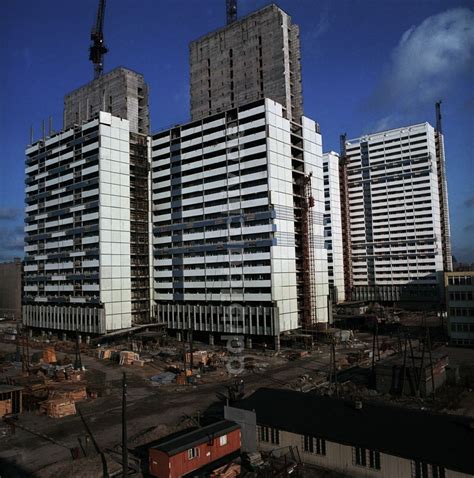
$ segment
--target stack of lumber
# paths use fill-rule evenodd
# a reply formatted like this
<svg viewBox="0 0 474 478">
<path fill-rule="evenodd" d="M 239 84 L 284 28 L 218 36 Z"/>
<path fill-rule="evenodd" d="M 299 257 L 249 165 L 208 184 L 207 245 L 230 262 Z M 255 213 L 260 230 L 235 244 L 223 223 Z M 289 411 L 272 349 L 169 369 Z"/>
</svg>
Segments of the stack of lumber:
<svg viewBox="0 0 474 478">
<path fill-rule="evenodd" d="M 105 348 L 107 349 L 98 349 L 97 351 L 97 355 L 99 359 L 111 359 L 113 353 L 117 351 L 115 349 L 111 349 Z"/>
<path fill-rule="evenodd" d="M 56 398 L 54 399 L 49 399 L 42 403 L 40 407 L 41 411 L 51 417 L 56 418 L 63 418 L 63 417 L 76 414 L 76 409 L 74 401 L 66 398 Z"/>
<path fill-rule="evenodd" d="M 44 363 L 55 363 L 57 362 L 56 355 L 54 347 L 50 346 L 43 348 L 42 357 L 42 359 Z"/>
<path fill-rule="evenodd" d="M 85 386 L 80 386 L 76 387 L 61 388 L 54 390 L 50 391 L 48 399 L 55 399 L 59 398 L 64 399 L 68 399 L 74 402 L 88 399 L 87 398 L 87 392 Z"/>
<path fill-rule="evenodd" d="M 139 361 L 139 356 L 137 353 L 129 351 L 121 351 L 120 354 L 120 365 L 132 365 L 134 361 Z"/>
<path fill-rule="evenodd" d="M 202 365 L 207 365 L 208 359 L 208 354 L 206 350 L 201 350 L 199 351 L 194 351 L 192 356 L 193 358 L 193 365 L 197 365 L 200 363 L 204 364 Z M 186 352 L 186 363 L 190 363 L 191 359 L 191 355 L 190 352 Z"/>
<path fill-rule="evenodd" d="M 230 463 L 212 471 L 211 478 L 234 478 L 240 476 L 241 468 L 240 464 L 234 463 Z"/>
<path fill-rule="evenodd" d="M 11 399 L 8 399 L 0 401 L 0 417 L 2 417 L 4 416 L 12 413 L 12 401 Z"/>
</svg>

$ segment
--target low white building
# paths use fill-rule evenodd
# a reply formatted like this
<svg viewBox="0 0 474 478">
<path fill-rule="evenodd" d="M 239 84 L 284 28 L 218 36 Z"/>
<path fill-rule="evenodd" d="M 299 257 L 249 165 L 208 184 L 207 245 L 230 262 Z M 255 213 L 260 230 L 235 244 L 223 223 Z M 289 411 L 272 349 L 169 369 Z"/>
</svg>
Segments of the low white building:
<svg viewBox="0 0 474 478">
<path fill-rule="evenodd" d="M 474 464 L 472 457 L 473 430 L 471 417 L 437 413 L 363 401 L 356 402 L 285 389 L 260 388 L 247 398 L 232 406 L 225 407 L 224 417 L 241 425 L 241 449 L 245 452 L 261 451 L 276 457 L 287 457 L 303 464 L 305 472 L 328 470 L 359 478 L 468 478 L 474 475 Z M 449 437 L 449 446 L 440 436 Z"/>
<path fill-rule="evenodd" d="M 324 190 L 324 201 L 325 205 L 324 218 L 324 238 L 328 261 L 328 277 L 329 287 L 332 292 L 332 299 L 336 304 L 345 300 L 344 266 L 343 253 L 343 241 L 341 217 L 341 200 L 340 181 L 339 154 L 332 151 L 323 154 Z"/>
<path fill-rule="evenodd" d="M 152 158 L 154 257 L 154 295 L 157 318 L 175 329 L 191 328 L 196 331 L 234 333 L 279 337 L 280 332 L 296 329 L 299 325 L 301 259 L 298 255 L 295 210 L 294 175 L 311 175 L 312 194 L 315 199 L 313 210 L 313 249 L 315 314 L 319 323 L 327 324 L 327 268 L 323 237 L 323 177 L 321 151 L 321 137 L 313 120 L 303 118 L 296 137 L 280 103 L 265 99 L 155 134 L 152 138 Z"/>
</svg>

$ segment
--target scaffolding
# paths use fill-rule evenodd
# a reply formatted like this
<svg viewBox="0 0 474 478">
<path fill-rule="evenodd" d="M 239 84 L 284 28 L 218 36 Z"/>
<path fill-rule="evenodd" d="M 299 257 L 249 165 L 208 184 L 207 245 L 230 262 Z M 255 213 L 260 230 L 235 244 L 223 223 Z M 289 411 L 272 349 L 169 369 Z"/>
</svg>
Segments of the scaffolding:
<svg viewBox="0 0 474 478">
<path fill-rule="evenodd" d="M 150 317 L 150 283 L 149 242 L 148 200 L 149 190 L 148 178 L 149 170 L 147 136 L 135 133 L 130 133 L 130 215 L 131 237 L 130 251 L 131 257 L 132 323 L 136 324 L 148 322 Z"/>
<path fill-rule="evenodd" d="M 317 321 L 315 300 L 316 296 L 314 262 L 314 248 L 313 217 L 314 199 L 311 184 L 312 174 L 304 175 L 304 200 L 302 204 L 301 224 L 302 228 L 301 242 L 302 244 L 302 277 L 303 285 L 302 289 L 303 295 L 303 328 L 308 330 L 313 328 Z"/>
<path fill-rule="evenodd" d="M 442 131 L 441 110 L 441 100 L 435 103 L 436 111 L 436 122 L 435 137 L 436 155 L 438 178 L 438 183 L 440 202 L 441 228 L 442 237 L 443 263 L 443 271 L 453 271 L 452 259 L 451 242 L 449 216 L 448 198 L 447 187 L 447 181 L 445 168 L 444 145 L 444 140 Z"/>
<path fill-rule="evenodd" d="M 346 145 L 347 136 L 345 133 L 340 136 L 340 150 L 339 171 L 340 193 L 341 215 L 343 254 L 343 268 L 344 274 L 345 300 L 347 301 L 351 300 L 352 289 L 353 287 L 352 264 L 352 256 L 350 234 L 350 223 L 349 204 L 347 176 L 347 168 Z"/>
</svg>

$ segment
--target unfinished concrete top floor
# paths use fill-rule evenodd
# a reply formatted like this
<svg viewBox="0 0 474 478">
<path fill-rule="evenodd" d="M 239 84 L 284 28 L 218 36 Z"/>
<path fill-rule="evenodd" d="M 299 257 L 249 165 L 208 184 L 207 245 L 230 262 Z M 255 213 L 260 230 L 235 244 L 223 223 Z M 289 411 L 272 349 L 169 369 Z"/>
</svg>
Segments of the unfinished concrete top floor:
<svg viewBox="0 0 474 478">
<path fill-rule="evenodd" d="M 218 30 L 205 35 L 190 43 L 190 69 L 191 117 L 195 120 L 266 97 L 282 104 L 287 112 L 287 118 L 299 121 L 303 113 L 302 102 L 299 27 L 292 24 L 290 16 L 274 4 L 272 4 Z"/>
<path fill-rule="evenodd" d="M 148 87 L 142 75 L 124 67 L 117 67 L 108 73 L 65 95 L 64 102 L 64 129 L 68 129 L 76 124 L 80 124 L 98 115 L 100 111 L 108 112 L 120 118 L 130 120 L 130 131 L 135 133 L 148 134 L 149 126 Z"/>
</svg>

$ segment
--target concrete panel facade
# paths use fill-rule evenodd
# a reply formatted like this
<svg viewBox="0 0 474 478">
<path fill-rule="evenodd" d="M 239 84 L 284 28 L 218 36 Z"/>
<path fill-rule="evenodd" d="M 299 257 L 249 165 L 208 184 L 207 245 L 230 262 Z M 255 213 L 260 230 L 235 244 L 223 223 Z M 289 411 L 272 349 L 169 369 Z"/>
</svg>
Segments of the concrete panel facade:
<svg viewBox="0 0 474 478">
<path fill-rule="evenodd" d="M 339 171 L 339 155 L 332 151 L 323 155 L 324 187 L 324 200 L 325 204 L 324 221 L 324 240 L 328 258 L 328 280 L 331 291 L 332 298 L 335 303 L 344 301 L 345 295 L 344 267 L 343 258 L 343 244 L 341 214 L 341 197 Z"/>
</svg>

